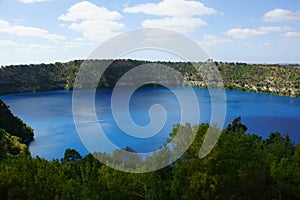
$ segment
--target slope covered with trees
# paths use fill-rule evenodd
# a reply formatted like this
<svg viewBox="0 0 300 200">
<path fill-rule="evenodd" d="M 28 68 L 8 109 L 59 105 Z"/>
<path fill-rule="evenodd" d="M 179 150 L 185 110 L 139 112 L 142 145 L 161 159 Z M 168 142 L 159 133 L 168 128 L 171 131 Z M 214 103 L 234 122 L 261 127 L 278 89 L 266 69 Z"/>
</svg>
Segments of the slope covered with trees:
<svg viewBox="0 0 300 200">
<path fill-rule="evenodd" d="M 81 61 L 73 61 L 66 63 L 44 64 L 19 65 L 14 65 L 2 67 L 0 69 L 0 94 L 4 94 L 24 92 L 33 92 L 40 91 L 55 90 L 64 89 L 66 84 L 66 78 L 61 74 L 65 71 L 74 66 L 79 66 L 81 63 Z"/>
<path fill-rule="evenodd" d="M 216 65 L 222 77 L 226 89 L 233 89 L 267 93 L 296 97 L 300 97 L 300 70 L 299 66 L 286 66 L 266 64 L 227 63 L 220 62 L 210 63 L 170 62 L 155 62 L 131 60 L 114 60 L 100 79 L 98 86 L 99 88 L 108 87 L 113 87 L 122 75 L 131 69 L 138 65 L 150 63 L 167 65 L 182 73 L 186 82 L 194 86 L 206 87 L 206 84 L 201 75 L 196 68 L 208 66 L 214 64 Z M 28 92 L 65 89 L 72 89 L 79 68 L 84 60 L 76 60 L 71 62 L 63 63 L 45 64 L 8 66 L 0 68 L 0 94 L 16 93 L 21 92 Z M 112 62 L 108 60 L 88 60 L 90 64 L 96 65 L 100 63 Z M 209 78 L 213 79 L 214 74 Z"/>
<path fill-rule="evenodd" d="M 0 99 L 0 160 L 8 156 L 25 155 L 29 155 L 29 151 L 26 145 L 27 144 L 31 141 L 33 140 L 33 130 L 28 126 L 20 119 L 12 114 L 7 105 Z"/>
<path fill-rule="evenodd" d="M 16 136 L 16 137 L 20 138 L 20 142 L 27 144 L 31 142 L 33 139 L 34 134 L 32 128 L 28 126 L 20 119 L 12 114 L 7 105 L 0 99 L 0 129 L 3 129 L 4 131 L 12 136 Z M 0 132 L 3 133 L 5 132 Z"/>
<path fill-rule="evenodd" d="M 20 138 L 16 136 L 12 136 L 4 130 L 2 129 L 0 129 L 0 162 L 1 160 L 1 159 L 6 157 L 8 156 L 25 155 L 29 155 L 29 151 L 26 145 L 22 143 Z"/>
<path fill-rule="evenodd" d="M 241 119 L 237 118 L 223 131 L 217 144 L 210 154 L 201 160 L 198 156 L 200 147 L 209 125 L 205 124 L 194 126 L 187 124 L 183 126 L 177 124 L 170 135 L 172 137 L 177 134 L 179 130 L 191 131 L 196 133 L 196 138 L 186 153 L 173 164 L 160 170 L 148 173 L 138 174 L 126 173 L 109 168 L 98 161 L 90 154 L 83 158 L 76 150 L 67 149 L 63 159 L 50 161 L 39 158 L 32 158 L 25 154 L 11 157 L 7 156 L 0 161 L 0 199 L 7 199 L 139 199 L 300 199 L 300 144 L 294 146 L 287 135 L 283 136 L 278 133 L 273 133 L 265 140 L 256 135 L 246 134 L 247 127 L 241 123 Z M 104 155 L 123 158 L 120 150 L 111 155 Z M 163 158 L 155 157 L 159 160 Z"/>
<path fill-rule="evenodd" d="M 269 65 L 261 65 L 241 63 L 217 63 L 218 67 L 221 72 L 224 82 L 225 86 L 230 89 L 234 89 L 250 91 L 276 94 L 295 97 L 300 97 L 300 67 L 291 66 Z"/>
</svg>

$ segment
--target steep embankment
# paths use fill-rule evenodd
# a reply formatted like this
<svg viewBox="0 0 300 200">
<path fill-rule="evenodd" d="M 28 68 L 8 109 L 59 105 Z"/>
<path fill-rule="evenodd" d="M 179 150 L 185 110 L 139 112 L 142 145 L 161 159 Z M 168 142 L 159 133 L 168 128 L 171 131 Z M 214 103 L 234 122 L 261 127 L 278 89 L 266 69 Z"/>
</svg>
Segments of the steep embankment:
<svg viewBox="0 0 300 200">
<path fill-rule="evenodd" d="M 1 100 L 0 101 L 0 125 L 1 135 L 5 135 L 5 133 L 6 133 L 10 134 L 3 137 L 6 138 L 11 138 L 8 136 L 15 136 L 19 138 L 20 138 L 20 142 L 27 144 L 31 142 L 33 139 L 34 134 L 32 128 L 31 128 L 25 124 L 22 120 L 12 114 L 7 105 Z"/>
<path fill-rule="evenodd" d="M 5 94 L 25 92 L 45 91 L 52 90 L 57 90 L 64 89 L 66 85 L 66 80 L 67 78 L 63 76 L 63 72 L 75 66 L 79 66 L 80 65 L 79 61 L 73 61 L 66 63 L 44 64 L 19 65 L 13 65 L 0 68 L 0 94 Z"/>
<path fill-rule="evenodd" d="M 223 77 L 224 83 L 228 89 L 233 89 L 244 90 L 248 91 L 268 93 L 281 95 L 295 97 L 300 97 L 300 68 L 292 66 L 268 65 L 230 64 L 226 64 L 222 63 L 218 65 Z"/>
<path fill-rule="evenodd" d="M 235 63 L 225 63 L 221 62 L 209 63 L 172 62 L 155 62 L 153 63 L 167 65 L 182 73 L 187 81 L 194 86 L 205 87 L 206 85 L 201 75 L 196 68 L 215 64 L 218 68 L 224 82 L 225 88 L 229 89 L 268 93 L 296 97 L 300 97 L 300 70 L 299 66 L 263 65 L 257 64 Z M 72 62 L 49 64 L 27 65 L 21 65 L 9 66 L 0 68 L 0 94 L 51 90 L 72 89 L 74 81 L 82 60 L 70 61 Z M 112 87 L 123 74 L 138 65 L 149 63 L 148 61 L 126 60 L 116 60 L 110 65 L 101 78 L 98 85 L 99 88 L 108 87 Z M 92 61 L 95 65 L 98 62 L 108 62 L 106 61 Z"/>
</svg>

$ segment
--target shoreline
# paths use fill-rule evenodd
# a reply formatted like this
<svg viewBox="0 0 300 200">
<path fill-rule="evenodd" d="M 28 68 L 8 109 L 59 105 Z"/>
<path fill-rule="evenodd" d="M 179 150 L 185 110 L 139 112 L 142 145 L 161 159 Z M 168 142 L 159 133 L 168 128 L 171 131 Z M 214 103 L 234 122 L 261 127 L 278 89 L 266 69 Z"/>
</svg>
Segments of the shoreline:
<svg viewBox="0 0 300 200">
<path fill-rule="evenodd" d="M 227 86 L 227 87 L 225 86 L 224 90 L 227 91 L 240 91 L 252 93 L 259 94 L 265 94 L 278 96 L 283 97 L 296 98 L 300 98 L 300 96 L 294 96 L 284 95 L 273 92 L 264 91 L 260 91 L 248 90 L 244 88 L 234 88 L 234 89 Z M 71 92 L 74 90 L 72 89 L 67 89 L 60 88 L 56 89 L 50 90 L 30 91 L 23 91 L 11 93 L 6 93 L 0 94 L 0 100 L 2 96 L 3 97 L 4 97 L 8 95 L 13 95 L 25 93 L 35 93 L 44 92 L 63 91 L 67 91 Z M 191 85 L 187 85 L 177 86 L 178 87 L 186 87 L 190 86 L 191 87 L 208 89 L 208 87 L 207 87 L 200 85 L 194 84 L 192 83 Z M 115 89 L 112 87 L 100 87 L 96 89 Z M 216 88 L 209 88 L 211 89 L 221 89 L 223 88 L 219 88 L 215 87 Z M 150 86 L 153 88 L 159 87 L 161 86 Z M 89 90 L 87 89 L 81 89 L 84 90 Z"/>
</svg>

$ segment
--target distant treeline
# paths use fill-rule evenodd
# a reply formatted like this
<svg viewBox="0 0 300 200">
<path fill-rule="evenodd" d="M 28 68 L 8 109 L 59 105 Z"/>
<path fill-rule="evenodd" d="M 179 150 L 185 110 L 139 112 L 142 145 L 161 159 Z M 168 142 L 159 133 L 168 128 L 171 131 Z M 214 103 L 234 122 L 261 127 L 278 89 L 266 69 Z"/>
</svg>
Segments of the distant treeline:
<svg viewBox="0 0 300 200">
<path fill-rule="evenodd" d="M 98 88 L 112 88 L 121 76 L 136 66 L 149 63 L 166 65 L 178 71 L 184 76 L 184 80 L 183 84 L 188 84 L 200 87 L 207 87 L 207 82 L 204 80 L 214 80 L 214 73 L 204 78 L 203 74 L 199 73 L 198 69 L 213 65 L 217 66 L 226 89 L 240 90 L 275 94 L 296 97 L 300 97 L 300 68 L 294 65 L 264 64 L 231 63 L 223 62 L 204 62 L 200 63 L 182 62 L 156 62 L 132 60 L 117 60 L 113 61 L 105 60 L 89 60 L 84 63 L 96 65 L 111 62 L 110 66 L 106 70 L 99 81 Z M 73 88 L 75 78 L 83 60 L 77 60 L 64 63 L 25 65 L 19 65 L 5 66 L 0 69 L 0 94 L 4 94 L 24 92 L 29 92 L 66 89 L 69 90 Z"/>
</svg>

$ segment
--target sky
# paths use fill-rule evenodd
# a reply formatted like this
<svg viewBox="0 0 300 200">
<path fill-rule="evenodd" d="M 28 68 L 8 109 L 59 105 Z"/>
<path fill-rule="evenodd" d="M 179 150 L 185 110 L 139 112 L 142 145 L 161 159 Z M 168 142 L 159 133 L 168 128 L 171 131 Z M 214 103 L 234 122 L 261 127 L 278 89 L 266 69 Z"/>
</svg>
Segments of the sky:
<svg viewBox="0 0 300 200">
<path fill-rule="evenodd" d="M 114 36 L 125 32 L 143 28 L 162 28 L 178 32 L 188 37 L 203 47 L 209 56 L 214 60 L 226 62 L 269 63 L 300 63 L 300 0 L 254 0 L 250 1 L 244 0 L 117 0 L 92 0 L 88 1 L 76 0 L 0 0 L 0 66 L 16 64 L 62 62 L 87 58 L 93 50 L 103 42 Z M 140 53 L 136 58 L 151 60 L 160 59 L 158 54 Z"/>
</svg>

